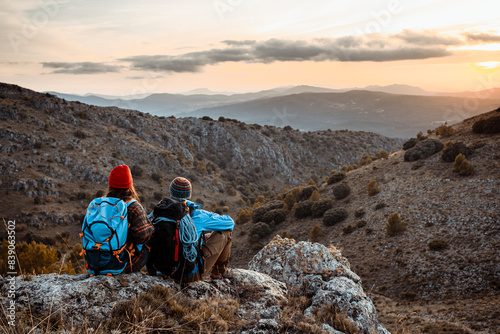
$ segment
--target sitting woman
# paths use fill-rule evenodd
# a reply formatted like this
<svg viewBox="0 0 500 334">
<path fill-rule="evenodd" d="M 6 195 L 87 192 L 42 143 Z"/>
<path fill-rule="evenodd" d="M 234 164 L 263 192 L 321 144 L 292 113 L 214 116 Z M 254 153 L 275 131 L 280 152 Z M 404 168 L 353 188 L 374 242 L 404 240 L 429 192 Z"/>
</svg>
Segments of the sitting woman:
<svg viewBox="0 0 500 334">
<path fill-rule="evenodd" d="M 91 275 L 129 273 L 139 271 L 145 266 L 149 253 L 149 243 L 154 231 L 154 228 L 140 202 L 134 187 L 131 172 L 127 165 L 119 165 L 112 170 L 109 177 L 109 188 L 104 197 L 95 199 L 89 205 L 82 227 L 81 234 L 87 269 Z"/>
</svg>

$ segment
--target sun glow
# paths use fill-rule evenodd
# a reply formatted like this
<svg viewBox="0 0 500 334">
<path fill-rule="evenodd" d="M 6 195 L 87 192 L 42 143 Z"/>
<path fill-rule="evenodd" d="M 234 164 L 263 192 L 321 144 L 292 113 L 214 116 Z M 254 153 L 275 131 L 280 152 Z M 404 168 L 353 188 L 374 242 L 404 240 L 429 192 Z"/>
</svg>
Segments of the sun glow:
<svg viewBox="0 0 500 334">
<path fill-rule="evenodd" d="M 494 70 L 500 68 L 500 61 L 488 61 L 484 62 L 475 63 L 474 66 L 475 68 L 479 70 L 489 71 Z"/>
</svg>

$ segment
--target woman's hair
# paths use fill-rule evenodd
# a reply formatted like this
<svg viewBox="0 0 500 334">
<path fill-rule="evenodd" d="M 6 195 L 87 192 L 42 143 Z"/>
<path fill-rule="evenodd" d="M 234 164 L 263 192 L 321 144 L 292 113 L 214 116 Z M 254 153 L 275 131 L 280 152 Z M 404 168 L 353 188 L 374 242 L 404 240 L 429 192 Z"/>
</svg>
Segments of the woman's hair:
<svg viewBox="0 0 500 334">
<path fill-rule="evenodd" d="M 140 203 L 139 197 L 136 192 L 134 186 L 124 189 L 114 188 L 110 186 L 109 185 L 107 192 L 104 196 L 109 197 L 118 198 L 122 200 L 127 201 L 128 201 L 133 199 Z"/>
</svg>

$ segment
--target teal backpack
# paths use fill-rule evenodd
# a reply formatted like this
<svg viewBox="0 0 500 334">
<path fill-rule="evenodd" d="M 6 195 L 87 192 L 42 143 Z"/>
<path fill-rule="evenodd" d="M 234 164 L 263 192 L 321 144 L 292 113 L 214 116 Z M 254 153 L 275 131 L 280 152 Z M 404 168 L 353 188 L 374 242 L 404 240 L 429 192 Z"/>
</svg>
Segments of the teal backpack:
<svg viewBox="0 0 500 334">
<path fill-rule="evenodd" d="M 86 268 L 90 275 L 116 275 L 122 273 L 128 264 L 129 257 L 126 249 L 127 234 L 129 226 L 128 221 L 128 214 L 127 210 L 129 205 L 137 201 L 133 200 L 126 202 L 118 198 L 106 197 L 102 197 L 93 200 L 88 206 L 80 235 L 82 239 L 83 254 L 85 254 Z"/>
</svg>

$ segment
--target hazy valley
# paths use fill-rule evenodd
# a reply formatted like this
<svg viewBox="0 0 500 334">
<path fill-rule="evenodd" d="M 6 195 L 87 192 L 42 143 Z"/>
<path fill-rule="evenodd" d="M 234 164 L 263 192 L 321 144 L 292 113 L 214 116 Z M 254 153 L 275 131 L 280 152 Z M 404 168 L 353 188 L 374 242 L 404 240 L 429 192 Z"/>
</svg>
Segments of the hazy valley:
<svg viewBox="0 0 500 334">
<path fill-rule="evenodd" d="M 203 89 L 204 94 L 154 94 L 141 98 L 108 98 L 92 95 L 81 96 L 58 93 L 53 93 L 70 101 L 77 101 L 98 106 L 115 106 L 127 109 L 134 109 L 160 116 L 202 117 L 207 116 L 217 119 L 221 116 L 245 122 L 282 127 L 289 125 L 294 128 L 307 131 L 326 130 L 340 130 L 344 129 L 375 132 L 391 137 L 410 137 L 419 132 L 436 127 L 444 122 L 455 123 L 472 116 L 491 110 L 500 104 L 500 88 L 474 92 L 442 93 L 426 91 L 417 87 L 405 85 L 390 85 L 338 90 L 309 86 L 284 87 L 252 93 L 238 94 L 210 94 Z"/>
</svg>

